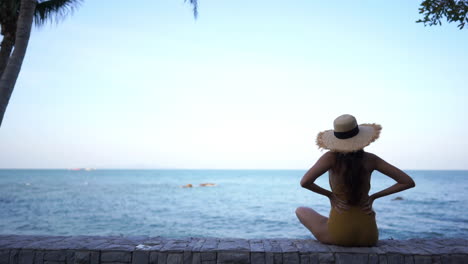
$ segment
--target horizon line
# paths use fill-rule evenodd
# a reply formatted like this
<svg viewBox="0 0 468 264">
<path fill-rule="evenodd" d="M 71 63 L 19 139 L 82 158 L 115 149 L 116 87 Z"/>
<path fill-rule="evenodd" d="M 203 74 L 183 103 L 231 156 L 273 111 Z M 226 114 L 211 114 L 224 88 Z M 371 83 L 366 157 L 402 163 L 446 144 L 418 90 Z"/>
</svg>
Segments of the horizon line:
<svg viewBox="0 0 468 264">
<path fill-rule="evenodd" d="M 77 168 L 0 168 L 0 170 L 59 170 L 80 171 L 84 171 L 105 170 L 286 170 L 307 171 L 309 168 L 304 169 L 278 168 L 97 168 L 79 167 Z M 411 169 L 401 169 L 407 171 L 468 171 L 468 168 L 464 169 Z"/>
</svg>

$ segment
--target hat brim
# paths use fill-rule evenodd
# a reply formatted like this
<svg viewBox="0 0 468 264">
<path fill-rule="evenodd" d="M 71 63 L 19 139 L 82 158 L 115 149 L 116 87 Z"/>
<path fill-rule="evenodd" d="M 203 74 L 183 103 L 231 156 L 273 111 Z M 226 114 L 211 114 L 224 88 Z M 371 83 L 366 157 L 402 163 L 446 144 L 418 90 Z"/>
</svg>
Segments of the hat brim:
<svg viewBox="0 0 468 264">
<path fill-rule="evenodd" d="M 362 149 L 379 138 L 382 127 L 377 124 L 360 124 L 359 127 L 359 132 L 356 136 L 346 139 L 338 139 L 334 134 L 334 130 L 328 130 L 321 132 L 317 135 L 316 143 L 319 148 L 326 149 L 337 152 L 353 152 Z"/>
</svg>

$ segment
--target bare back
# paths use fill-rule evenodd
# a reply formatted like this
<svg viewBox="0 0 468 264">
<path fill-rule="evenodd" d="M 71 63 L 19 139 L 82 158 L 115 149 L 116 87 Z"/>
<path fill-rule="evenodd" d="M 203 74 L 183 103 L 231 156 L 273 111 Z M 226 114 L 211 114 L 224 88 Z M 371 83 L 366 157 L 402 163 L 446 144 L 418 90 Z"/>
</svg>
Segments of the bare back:
<svg viewBox="0 0 468 264">
<path fill-rule="evenodd" d="M 370 184 L 371 180 L 371 175 L 375 168 L 375 155 L 370 153 L 364 152 L 362 160 L 362 168 L 360 171 L 360 175 L 353 175 L 353 177 L 357 177 L 361 179 L 361 186 L 359 186 L 360 197 L 359 201 L 365 202 L 369 197 Z M 334 163 L 329 170 L 329 181 L 332 192 L 340 199 L 344 201 L 350 201 L 350 189 L 345 182 L 345 178 L 344 174 L 347 169 L 338 169 Z M 337 153 L 333 153 L 336 159 Z"/>
</svg>

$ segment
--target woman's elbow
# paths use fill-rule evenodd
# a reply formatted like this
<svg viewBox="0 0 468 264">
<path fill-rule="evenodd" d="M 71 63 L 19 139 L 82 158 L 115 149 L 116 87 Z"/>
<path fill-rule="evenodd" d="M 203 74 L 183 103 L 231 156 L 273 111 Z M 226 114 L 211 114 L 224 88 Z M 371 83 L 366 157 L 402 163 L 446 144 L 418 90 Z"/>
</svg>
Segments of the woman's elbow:
<svg viewBox="0 0 468 264">
<path fill-rule="evenodd" d="M 414 188 L 416 185 L 414 181 L 414 180 L 411 179 L 411 181 L 407 183 L 408 188 Z"/>
<path fill-rule="evenodd" d="M 300 185 L 302 188 L 306 188 L 307 184 L 308 185 L 307 181 L 303 180 L 300 181 Z"/>
</svg>

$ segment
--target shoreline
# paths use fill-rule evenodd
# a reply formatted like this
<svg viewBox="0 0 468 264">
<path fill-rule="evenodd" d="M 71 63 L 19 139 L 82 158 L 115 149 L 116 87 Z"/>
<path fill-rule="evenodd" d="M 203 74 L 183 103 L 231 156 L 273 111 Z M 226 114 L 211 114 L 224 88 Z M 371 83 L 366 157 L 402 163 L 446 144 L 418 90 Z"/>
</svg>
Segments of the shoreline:
<svg viewBox="0 0 468 264">
<path fill-rule="evenodd" d="M 343 247 L 323 244 L 312 239 L 257 239 L 197 238 L 191 237 L 175 239 L 159 237 L 135 236 L 130 237 L 110 236 L 56 236 L 0 235 L 0 264 L 56 264 L 83 263 L 98 264 L 102 263 L 141 264 L 189 263 L 193 264 L 212 263 L 261 263 L 265 264 L 282 263 L 388 263 L 468 263 L 468 239 L 457 238 L 435 239 L 379 240 L 376 247 Z"/>
</svg>

